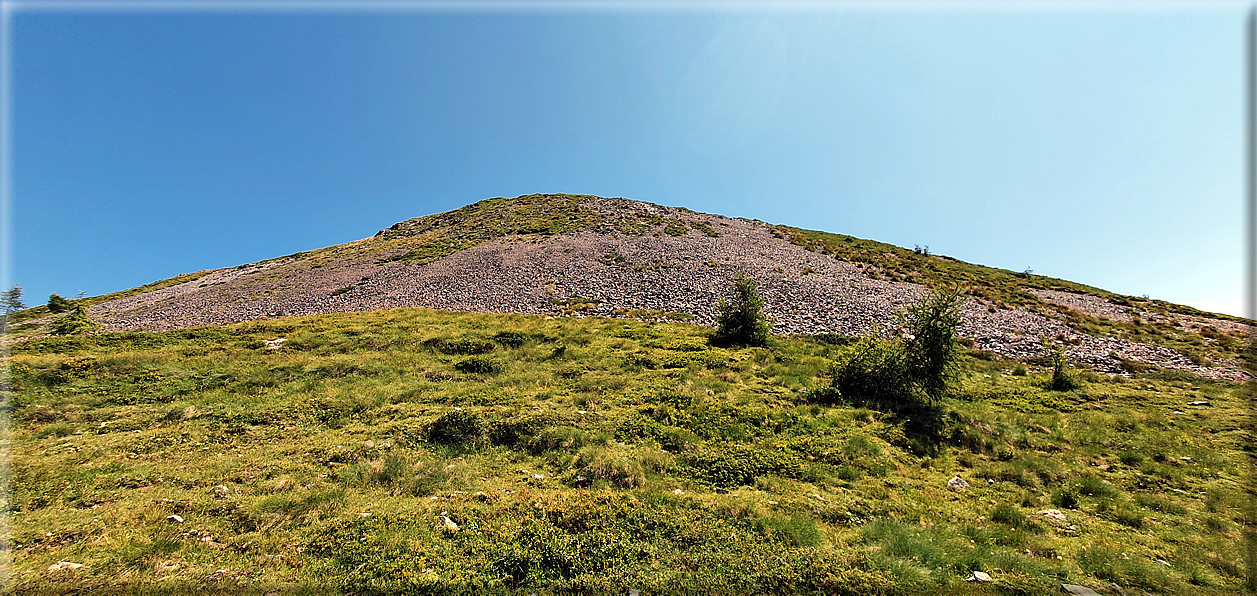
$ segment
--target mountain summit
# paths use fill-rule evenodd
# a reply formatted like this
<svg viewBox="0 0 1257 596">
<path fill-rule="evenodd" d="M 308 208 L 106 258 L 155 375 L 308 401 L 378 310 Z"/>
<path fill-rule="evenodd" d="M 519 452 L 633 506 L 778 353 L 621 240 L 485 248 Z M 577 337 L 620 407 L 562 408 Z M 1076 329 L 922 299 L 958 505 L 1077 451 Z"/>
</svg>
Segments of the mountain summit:
<svg viewBox="0 0 1257 596">
<path fill-rule="evenodd" d="M 494 313 L 626 317 L 714 324 L 714 303 L 730 294 L 738 271 L 756 280 L 778 334 L 859 334 L 894 331 L 896 313 L 931 287 L 958 287 L 969 295 L 962 332 L 977 348 L 1021 359 L 1045 354 L 1044 341 L 1064 347 L 1072 360 L 1117 373 L 1135 362 L 1182 369 L 1217 378 L 1246 378 L 1238 357 L 1252 322 L 1157 301 L 1122 296 L 1066 281 L 972 265 L 951 258 L 842 235 L 810 231 L 628 200 L 581 195 L 536 194 L 510 198 L 492 198 L 455 210 L 399 222 L 366 239 L 230 268 L 204 271 L 91 300 L 91 316 L 111 330 L 161 330 L 230 323 L 265 318 L 410 307 Z"/>
</svg>

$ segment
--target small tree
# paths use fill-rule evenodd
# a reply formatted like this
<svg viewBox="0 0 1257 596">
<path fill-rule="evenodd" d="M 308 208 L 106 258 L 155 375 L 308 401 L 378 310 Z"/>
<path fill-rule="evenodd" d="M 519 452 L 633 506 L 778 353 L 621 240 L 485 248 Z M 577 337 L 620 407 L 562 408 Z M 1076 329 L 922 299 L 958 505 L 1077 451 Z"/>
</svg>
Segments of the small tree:
<svg viewBox="0 0 1257 596">
<path fill-rule="evenodd" d="M 962 355 L 959 348 L 958 335 L 964 298 L 959 292 L 935 290 L 897 315 L 908 333 L 905 339 L 884 340 L 873 336 L 864 338 L 837 361 L 830 373 L 834 388 L 845 398 L 852 401 L 899 409 L 936 404 L 959 373 Z"/>
<path fill-rule="evenodd" d="M 49 326 L 52 335 L 75 335 L 84 334 L 98 330 L 100 326 L 91 319 L 87 309 L 84 305 L 78 304 L 71 313 L 55 319 Z"/>
<path fill-rule="evenodd" d="M 15 284 L 12 288 L 0 293 L 0 306 L 4 308 L 3 319 L 0 323 L 0 333 L 7 332 L 8 317 L 14 312 L 26 308 L 26 306 L 22 299 L 23 290 L 19 284 Z"/>
<path fill-rule="evenodd" d="M 54 292 L 50 294 L 47 304 L 49 311 L 55 314 L 57 314 L 70 311 L 74 309 L 74 302 L 71 300 L 61 296 Z"/>
<path fill-rule="evenodd" d="M 937 402 L 958 374 L 961 354 L 958 341 L 958 331 L 962 321 L 961 313 L 966 298 L 959 292 L 952 290 L 934 290 L 898 315 L 901 323 L 908 331 L 910 335 L 905 344 L 905 357 L 906 373 L 923 392 L 929 401 Z"/>
<path fill-rule="evenodd" d="M 1049 385 L 1049 389 L 1056 391 L 1072 391 L 1080 386 L 1068 369 L 1069 365 L 1068 360 L 1062 348 L 1049 348 L 1051 351 L 1051 357 L 1053 368 L 1052 376 Z"/>
<path fill-rule="evenodd" d="M 754 280 L 739 273 L 735 282 L 734 287 L 738 295 L 737 300 L 731 304 L 722 298 L 716 306 L 717 316 L 717 330 L 712 339 L 714 344 L 728 346 L 749 346 L 762 347 L 767 345 L 771 324 L 763 311 L 764 302 L 758 291 L 757 286 Z"/>
</svg>

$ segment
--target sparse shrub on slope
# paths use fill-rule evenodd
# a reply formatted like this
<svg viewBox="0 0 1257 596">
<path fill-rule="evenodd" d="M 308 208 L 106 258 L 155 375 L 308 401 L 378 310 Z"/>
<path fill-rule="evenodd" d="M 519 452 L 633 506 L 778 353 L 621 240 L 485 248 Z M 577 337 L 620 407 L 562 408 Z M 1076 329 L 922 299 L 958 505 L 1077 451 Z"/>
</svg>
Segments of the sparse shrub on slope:
<svg viewBox="0 0 1257 596">
<path fill-rule="evenodd" d="M 75 307 L 74 311 L 55 320 L 50 325 L 51 335 L 76 335 L 85 334 L 99 329 L 99 325 L 92 321 L 85 306 L 81 305 Z"/>
<path fill-rule="evenodd" d="M 747 346 L 762 347 L 767 345 L 771 325 L 763 311 L 764 302 L 758 291 L 755 281 L 739 273 L 735 283 L 735 289 L 738 295 L 737 300 L 731 304 L 721 298 L 717 306 L 717 330 L 712 339 L 712 343 L 723 346 Z"/>
<path fill-rule="evenodd" d="M 907 332 L 906 339 L 885 340 L 874 337 L 863 338 L 840 358 L 831 371 L 832 387 L 849 401 L 892 407 L 902 407 L 917 404 L 936 404 L 958 374 L 962 360 L 957 333 L 961 322 L 960 311 L 964 298 L 959 293 L 950 291 L 933 291 L 898 315 Z"/>
<path fill-rule="evenodd" d="M 907 375 L 929 401 L 934 402 L 940 400 L 949 383 L 955 380 L 959 370 L 960 358 L 958 331 L 962 321 L 961 312 L 965 299 L 959 292 L 950 290 L 934 290 L 899 315 L 900 321 L 910 334 L 905 344 L 905 362 Z"/>
<path fill-rule="evenodd" d="M 71 300 L 54 293 L 51 294 L 47 303 L 48 310 L 54 314 L 59 314 L 74 309 L 74 302 Z"/>
<path fill-rule="evenodd" d="M 484 423 L 480 415 L 474 412 L 455 410 L 445 414 L 432 423 L 428 432 L 428 437 L 431 442 L 443 444 L 464 444 L 473 442 L 481 437 L 484 433 Z"/>
</svg>

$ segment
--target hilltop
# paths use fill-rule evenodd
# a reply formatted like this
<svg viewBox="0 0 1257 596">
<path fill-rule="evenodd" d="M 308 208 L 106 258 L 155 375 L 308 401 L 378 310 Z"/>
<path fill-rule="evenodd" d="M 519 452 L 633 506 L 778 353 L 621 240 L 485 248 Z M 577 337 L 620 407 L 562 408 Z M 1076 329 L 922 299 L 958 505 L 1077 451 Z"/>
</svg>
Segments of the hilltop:
<svg viewBox="0 0 1257 596">
<path fill-rule="evenodd" d="M 1244 558 L 1246 528 L 1253 527 L 1251 384 L 1240 383 L 1246 321 L 859 239 L 616 199 L 560 194 L 492 200 L 392 225 L 371 238 L 234 268 L 188 274 L 119 293 L 76 301 L 107 329 L 49 337 L 47 306 L 21 312 L 3 396 L 12 484 L 7 500 L 12 568 L 4 589 L 16 593 L 482 594 L 497 593 L 1061 594 L 1081 586 L 1106 594 L 1174 593 L 1233 594 L 1257 583 Z M 838 381 L 846 364 L 895 350 L 895 312 L 934 287 L 967 291 L 961 357 L 941 393 L 923 402 L 889 376 L 874 376 L 876 393 Z M 738 271 L 757 279 L 777 326 L 768 346 L 742 347 L 712 341 L 712 303 L 727 294 Z M 1100 372 L 1043 357 L 1043 339 Z M 854 338 L 881 326 L 886 339 Z"/>
<path fill-rule="evenodd" d="M 1240 354 L 1254 329 L 1249 321 L 1158 301 L 1115 294 L 1067 281 L 973 265 L 948 257 L 843 235 L 804 230 L 621 199 L 553 194 L 489 199 L 452 211 L 395 223 L 370 238 L 231 268 L 190 273 L 125 292 L 89 299 L 91 316 L 110 330 L 168 330 L 291 316 L 368 311 L 409 306 L 473 312 L 619 317 L 713 324 L 715 301 L 728 296 L 734 275 L 741 270 L 759 283 L 776 334 L 834 334 L 850 336 L 894 330 L 894 313 L 930 287 L 957 287 L 970 296 L 962 332 L 980 350 L 1023 359 L 1044 356 L 1044 339 L 1065 347 L 1071 360 L 1109 373 L 1128 373 L 1142 364 L 1179 369 L 1214 378 L 1246 379 Z M 39 307 L 23 315 L 42 322 Z"/>
</svg>

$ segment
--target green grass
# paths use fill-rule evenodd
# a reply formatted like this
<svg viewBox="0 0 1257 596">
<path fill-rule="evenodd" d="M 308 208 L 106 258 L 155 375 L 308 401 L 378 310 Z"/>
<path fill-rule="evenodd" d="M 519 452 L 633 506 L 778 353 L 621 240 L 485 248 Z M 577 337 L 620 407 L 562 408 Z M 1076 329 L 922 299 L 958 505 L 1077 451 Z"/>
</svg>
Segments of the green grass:
<svg viewBox="0 0 1257 596">
<path fill-rule="evenodd" d="M 1245 585 L 1241 533 L 1246 524 L 1247 400 L 1244 386 L 1152 370 L 1128 379 L 1083 373 L 1074 392 L 1047 391 L 1048 371 L 1033 366 L 1016 376 L 1012 360 L 969 359 L 962 379 L 925 423 L 872 409 L 814 402 L 832 362 L 855 344 L 837 337 L 775 338 L 771 348 L 722 349 L 709 346 L 706 329 L 683 323 L 596 318 L 573 319 L 396 309 L 154 333 L 130 332 L 29 340 L 11 347 L 12 493 L 12 592 L 104 591 L 346 593 L 627 592 L 906 594 L 925 593 L 1059 593 L 1060 582 L 1170 593 L 1235 593 Z M 1055 526 L 1037 512 L 1062 508 L 1074 529 Z M 996 580 L 980 588 L 962 580 L 977 569 Z M 59 560 L 83 563 L 81 570 L 46 571 Z M 945 486 L 957 474 L 972 484 L 965 492 Z M 1183 403 L 1206 398 L 1213 407 L 1189 411 Z M 279 350 L 267 350 L 265 340 L 287 338 Z M 1069 509 L 1052 504 L 1068 493 Z M 460 527 L 446 530 L 441 515 Z"/>
</svg>

